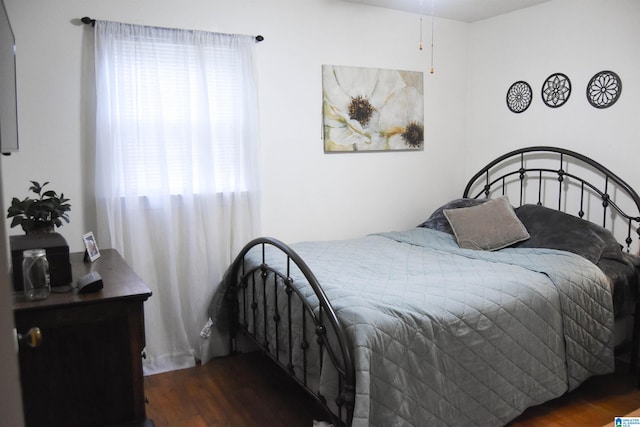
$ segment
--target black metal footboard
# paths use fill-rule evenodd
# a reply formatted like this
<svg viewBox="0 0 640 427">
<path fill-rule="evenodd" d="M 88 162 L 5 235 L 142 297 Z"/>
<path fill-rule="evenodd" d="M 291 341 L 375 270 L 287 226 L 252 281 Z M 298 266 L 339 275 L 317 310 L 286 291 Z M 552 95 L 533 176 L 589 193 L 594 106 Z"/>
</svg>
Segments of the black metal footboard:
<svg viewBox="0 0 640 427">
<path fill-rule="evenodd" d="M 355 396 L 355 376 L 352 356 L 346 335 L 326 295 L 311 270 L 299 256 L 285 244 L 275 239 L 263 237 L 253 240 L 244 247 L 232 265 L 227 298 L 230 309 L 231 349 L 235 349 L 237 333 L 242 332 L 254 342 L 292 377 L 325 408 L 335 426 L 351 426 Z"/>
</svg>

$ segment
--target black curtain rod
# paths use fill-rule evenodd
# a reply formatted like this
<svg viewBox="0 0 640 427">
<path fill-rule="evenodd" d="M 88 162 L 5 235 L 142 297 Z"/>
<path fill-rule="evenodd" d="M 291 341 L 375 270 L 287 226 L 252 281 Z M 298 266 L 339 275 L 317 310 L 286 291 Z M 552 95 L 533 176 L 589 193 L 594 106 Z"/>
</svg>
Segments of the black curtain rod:
<svg viewBox="0 0 640 427">
<path fill-rule="evenodd" d="M 88 25 L 90 24 L 93 27 L 95 27 L 95 24 L 96 20 L 89 17 L 83 17 L 82 19 L 81 17 L 81 22 Z M 264 39 L 265 38 L 261 35 L 256 35 L 255 38 L 256 42 L 262 42 Z"/>
</svg>

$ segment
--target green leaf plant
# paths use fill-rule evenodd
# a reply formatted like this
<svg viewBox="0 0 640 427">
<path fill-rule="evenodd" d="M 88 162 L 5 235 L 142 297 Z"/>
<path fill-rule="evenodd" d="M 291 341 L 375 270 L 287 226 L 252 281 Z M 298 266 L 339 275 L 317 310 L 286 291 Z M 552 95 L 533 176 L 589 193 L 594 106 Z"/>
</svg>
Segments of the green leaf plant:
<svg viewBox="0 0 640 427">
<path fill-rule="evenodd" d="M 11 225 L 12 228 L 20 225 L 26 234 L 41 232 L 52 232 L 55 227 L 59 227 L 63 225 L 63 220 L 69 224 L 69 213 L 71 205 L 67 203 L 70 200 L 65 198 L 62 192 L 59 197 L 56 192 L 51 190 L 44 191 L 44 187 L 50 183 L 48 182 L 41 184 L 35 181 L 31 181 L 30 191 L 37 195 L 36 199 L 27 197 L 23 200 L 14 197 L 8 210 L 7 218 L 12 218 Z"/>
</svg>

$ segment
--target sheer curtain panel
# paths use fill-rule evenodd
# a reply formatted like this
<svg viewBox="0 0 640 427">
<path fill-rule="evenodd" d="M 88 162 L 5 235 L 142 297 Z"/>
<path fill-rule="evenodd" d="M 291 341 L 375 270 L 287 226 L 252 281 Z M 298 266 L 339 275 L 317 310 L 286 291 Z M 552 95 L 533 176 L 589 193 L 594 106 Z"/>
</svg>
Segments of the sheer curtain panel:
<svg viewBox="0 0 640 427">
<path fill-rule="evenodd" d="M 98 218 L 97 239 L 101 246 L 116 248 L 153 291 L 153 295 L 145 304 L 146 344 L 145 374 L 149 374 L 193 366 L 194 358 L 209 359 L 208 343 L 202 341 L 199 334 L 207 319 L 207 305 L 225 269 L 244 244 L 258 234 L 258 104 L 254 59 L 255 37 L 142 26 L 96 20 L 95 35 L 97 108 L 96 113 L 96 194 Z M 221 354 L 227 349 L 213 349 Z"/>
</svg>

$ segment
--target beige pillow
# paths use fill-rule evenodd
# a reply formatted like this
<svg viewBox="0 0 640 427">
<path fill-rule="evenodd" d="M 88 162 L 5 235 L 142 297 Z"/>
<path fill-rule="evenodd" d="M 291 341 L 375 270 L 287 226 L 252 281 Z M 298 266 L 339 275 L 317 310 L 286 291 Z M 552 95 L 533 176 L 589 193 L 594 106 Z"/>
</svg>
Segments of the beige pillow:
<svg viewBox="0 0 640 427">
<path fill-rule="evenodd" d="M 445 209 L 444 213 L 452 228 L 458 244 L 461 248 L 481 250 L 497 250 L 527 239 L 531 237 L 524 225 L 520 222 L 507 198 L 503 196 L 492 200 L 480 205 L 471 207 L 454 209 Z"/>
</svg>

